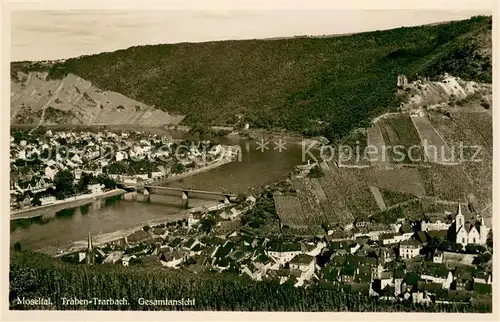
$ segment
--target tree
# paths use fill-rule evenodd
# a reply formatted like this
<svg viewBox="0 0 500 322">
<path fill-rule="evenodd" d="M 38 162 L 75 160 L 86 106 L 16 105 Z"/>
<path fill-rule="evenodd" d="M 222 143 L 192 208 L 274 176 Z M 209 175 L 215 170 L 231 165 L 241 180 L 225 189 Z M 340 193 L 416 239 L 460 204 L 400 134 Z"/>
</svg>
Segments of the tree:
<svg viewBox="0 0 500 322">
<path fill-rule="evenodd" d="M 200 221 L 200 226 L 203 232 L 204 231 L 206 233 L 210 233 L 210 232 L 215 224 L 215 220 L 211 218 L 205 218 Z"/>
<path fill-rule="evenodd" d="M 18 242 L 16 242 L 14 246 L 14 250 L 17 251 L 21 251 L 22 249 L 22 247 L 20 243 Z"/>
<path fill-rule="evenodd" d="M 180 163 L 178 163 L 174 164 L 171 168 L 171 172 L 177 174 L 177 173 L 181 173 L 184 172 L 186 167 L 185 168 L 184 164 Z"/>
<path fill-rule="evenodd" d="M 111 178 L 108 176 L 104 174 L 102 174 L 97 177 L 97 179 L 98 183 L 103 184 L 105 187 L 105 189 L 115 189 L 117 185 L 115 181 Z"/>
<path fill-rule="evenodd" d="M 77 185 L 76 190 L 81 193 L 86 192 L 87 190 L 88 185 L 91 184 L 92 179 L 94 178 L 93 174 L 83 172 L 85 173 L 82 173 L 81 177 Z"/>
<path fill-rule="evenodd" d="M 41 206 L 42 204 L 40 199 L 38 195 L 35 195 L 31 202 L 32 205 L 35 206 Z"/>
<path fill-rule="evenodd" d="M 54 181 L 56 193 L 56 198 L 60 200 L 66 198 L 66 197 L 74 194 L 74 177 L 72 172 L 68 170 L 62 170 L 57 172 L 54 178 Z"/>
<path fill-rule="evenodd" d="M 316 165 L 309 171 L 308 176 L 311 178 L 319 178 L 324 176 L 324 174 L 320 167 Z"/>
</svg>

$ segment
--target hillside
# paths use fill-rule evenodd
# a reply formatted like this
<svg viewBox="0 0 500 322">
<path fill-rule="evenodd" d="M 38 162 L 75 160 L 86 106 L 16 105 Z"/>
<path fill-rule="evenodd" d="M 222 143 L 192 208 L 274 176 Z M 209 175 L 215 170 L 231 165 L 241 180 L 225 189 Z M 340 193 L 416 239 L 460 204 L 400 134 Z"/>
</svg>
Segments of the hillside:
<svg viewBox="0 0 500 322">
<path fill-rule="evenodd" d="M 380 302 L 371 297 L 359 295 L 357 290 L 348 291 L 345 287 L 342 292 L 331 286 L 320 284 L 311 288 L 295 288 L 292 283 L 280 284 L 274 281 L 255 282 L 247 278 L 236 276 L 230 273 L 213 273 L 195 274 L 186 270 L 167 269 L 160 266 L 140 266 L 102 265 L 92 266 L 68 264 L 40 254 L 23 251 L 19 252 L 13 251 L 10 255 L 10 288 L 9 297 L 11 310 L 71 310 L 183 310 L 206 311 L 314 311 L 318 312 L 333 311 L 360 311 L 443 312 L 491 312 L 491 305 L 478 303 L 474 305 L 439 305 L 427 306 L 415 304 Z M 90 296 L 100 299 L 127 299 L 130 305 L 77 305 L 73 306 L 63 305 L 62 299 L 86 299 Z M 150 299 L 195 299 L 195 306 L 183 306 L 140 305 L 139 298 Z M 38 305 L 29 306 L 13 302 L 17 297 L 29 299 L 50 298 L 53 304 L 49 306 Z"/>
<path fill-rule="evenodd" d="M 74 124 L 95 125 L 99 124 L 114 125 L 125 124 L 147 126 L 156 126 L 168 124 L 176 124 L 182 121 L 183 117 L 169 114 L 115 92 L 109 91 L 102 91 L 94 86 L 88 81 L 71 74 L 66 75 L 62 80 L 57 79 L 47 80 L 47 72 L 30 72 L 26 74 L 18 71 L 16 80 L 11 81 L 11 107 L 10 111 L 11 123 L 16 124 Z"/>
<path fill-rule="evenodd" d="M 397 74 L 405 74 L 412 81 L 418 74 L 431 77 L 447 72 L 467 80 L 491 82 L 491 17 L 476 17 L 467 20 L 432 26 L 424 26 L 363 33 L 340 37 L 298 38 L 271 40 L 253 40 L 174 44 L 134 47 L 114 52 L 80 57 L 63 61 L 38 63 L 22 62 L 12 63 L 11 75 L 15 80 L 18 71 L 47 71 L 50 79 L 62 79 L 69 74 L 77 75 L 103 90 L 116 92 L 162 110 L 186 116 L 184 124 L 233 125 L 240 119 L 258 128 L 283 128 L 309 135 L 324 135 L 333 139 L 344 136 L 354 128 L 366 125 L 368 119 L 399 106 L 395 95 Z"/>
</svg>

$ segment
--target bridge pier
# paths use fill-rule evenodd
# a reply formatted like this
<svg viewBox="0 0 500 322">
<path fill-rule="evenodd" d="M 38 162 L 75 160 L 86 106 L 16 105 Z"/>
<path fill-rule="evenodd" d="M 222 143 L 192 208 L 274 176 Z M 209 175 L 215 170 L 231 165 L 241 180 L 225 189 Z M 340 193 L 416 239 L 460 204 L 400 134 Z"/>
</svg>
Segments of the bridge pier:
<svg viewBox="0 0 500 322">
<path fill-rule="evenodd" d="M 228 196 L 226 195 L 224 195 L 224 204 L 230 204 L 231 203 Z"/>
<path fill-rule="evenodd" d="M 183 208 L 187 209 L 189 206 L 189 201 L 188 192 L 186 191 L 182 191 L 181 196 L 181 203 Z"/>
<path fill-rule="evenodd" d="M 93 211 L 94 211 L 98 210 L 102 208 L 102 200 L 100 199 L 95 199 L 92 203 L 92 207 Z"/>
<path fill-rule="evenodd" d="M 56 212 L 50 212 L 48 213 L 44 213 L 41 217 L 41 221 L 43 222 L 47 222 L 55 218 L 56 218 Z"/>
<path fill-rule="evenodd" d="M 78 216 L 82 215 L 81 207 L 79 206 L 75 208 L 74 209 L 74 215 L 78 215 Z"/>
</svg>

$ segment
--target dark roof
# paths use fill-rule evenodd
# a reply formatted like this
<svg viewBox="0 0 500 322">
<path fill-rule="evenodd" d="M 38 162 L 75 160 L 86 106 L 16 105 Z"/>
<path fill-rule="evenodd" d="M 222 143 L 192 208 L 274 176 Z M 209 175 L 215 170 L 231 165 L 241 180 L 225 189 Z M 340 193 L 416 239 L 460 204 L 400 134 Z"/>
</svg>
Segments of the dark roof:
<svg viewBox="0 0 500 322">
<path fill-rule="evenodd" d="M 299 243 L 283 242 L 285 243 L 275 242 L 274 242 L 269 245 L 268 249 L 269 251 L 280 252 L 285 252 L 300 251 L 301 247 Z"/>
<path fill-rule="evenodd" d="M 443 278 L 447 277 L 449 273 L 449 269 L 447 268 L 445 264 L 437 263 L 427 262 L 420 265 L 419 270 L 420 274 Z"/>
<path fill-rule="evenodd" d="M 400 246 L 410 247 L 411 248 L 422 247 L 422 243 L 420 241 L 416 240 L 409 239 L 409 240 L 404 241 L 400 243 Z"/>
<path fill-rule="evenodd" d="M 300 254 L 296 256 L 289 262 L 292 264 L 310 264 L 315 258 L 315 257 L 305 254 Z"/>
<path fill-rule="evenodd" d="M 417 284 L 420 280 L 420 274 L 414 271 L 411 271 L 407 273 L 404 279 L 404 282 L 409 285 L 417 285 Z"/>
<path fill-rule="evenodd" d="M 426 241 L 427 243 L 427 236 L 425 232 L 424 231 L 420 231 L 416 233 L 413 236 L 413 238 L 420 241 L 425 243 Z"/>
</svg>

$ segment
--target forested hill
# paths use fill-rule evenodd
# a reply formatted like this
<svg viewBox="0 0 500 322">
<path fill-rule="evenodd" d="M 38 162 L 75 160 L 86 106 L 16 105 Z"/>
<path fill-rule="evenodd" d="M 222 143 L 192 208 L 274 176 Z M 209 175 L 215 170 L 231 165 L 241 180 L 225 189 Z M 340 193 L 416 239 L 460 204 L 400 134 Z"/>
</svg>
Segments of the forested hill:
<svg viewBox="0 0 500 322">
<path fill-rule="evenodd" d="M 186 115 L 185 124 L 232 125 L 239 121 L 263 128 L 284 128 L 310 135 L 324 135 L 330 138 L 343 136 L 352 129 L 363 125 L 371 117 L 397 105 L 394 95 L 397 74 L 406 74 L 410 80 L 418 76 L 433 76 L 445 72 L 470 80 L 491 82 L 491 17 L 476 17 L 466 20 L 431 26 L 413 27 L 363 33 L 340 37 L 302 37 L 272 40 L 246 40 L 140 46 L 114 52 L 80 57 L 52 63 L 12 62 L 12 76 L 19 70 L 48 70 L 51 78 L 61 78 L 70 72 L 92 82 L 96 87 L 117 92 L 126 96 L 167 111 Z"/>
</svg>

